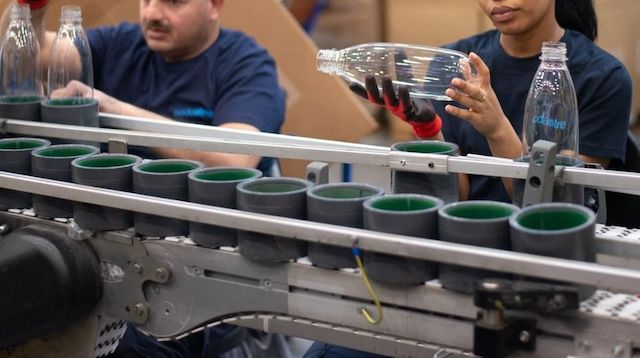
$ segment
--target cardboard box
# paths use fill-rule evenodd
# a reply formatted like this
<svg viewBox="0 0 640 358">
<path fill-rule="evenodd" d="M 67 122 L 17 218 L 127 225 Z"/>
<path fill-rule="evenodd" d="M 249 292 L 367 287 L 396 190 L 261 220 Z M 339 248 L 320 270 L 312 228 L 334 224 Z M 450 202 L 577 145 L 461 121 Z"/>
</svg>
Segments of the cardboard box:
<svg viewBox="0 0 640 358">
<path fill-rule="evenodd" d="M 375 130 L 379 125 L 356 96 L 352 94 L 343 80 L 317 71 L 315 67 L 317 47 L 280 2 L 276 0 L 231 0 L 226 2 L 223 14 L 223 26 L 239 29 L 252 36 L 274 56 L 278 65 L 281 82 L 288 94 L 287 113 L 285 124 L 282 132 L 286 134 L 351 142 L 355 142 Z M 303 176 L 307 162 L 303 161 L 283 160 L 283 175 Z"/>
<path fill-rule="evenodd" d="M 292 135 L 352 142 L 356 142 L 377 128 L 377 123 L 360 100 L 353 95 L 343 80 L 317 71 L 315 67 L 317 48 L 284 6 L 277 0 L 227 0 L 222 15 L 222 26 L 238 29 L 253 37 L 270 52 L 277 62 L 281 85 L 287 93 L 287 111 L 282 133 Z M 83 13 L 83 24 L 85 28 L 127 21 L 138 22 L 138 0 L 116 0 L 102 1 L 80 0 L 59 0 L 51 3 L 47 16 L 47 28 L 53 31 L 57 30 L 60 7 L 64 5 L 81 5 Z M 287 176 L 303 176 L 307 161 L 291 160 L 282 160 L 282 173 Z M 0 0 L 0 5 L 6 5 L 10 0 Z"/>
<path fill-rule="evenodd" d="M 617 57 L 625 66 L 630 74 L 633 84 L 632 119 L 640 113 L 640 73 L 640 33 L 637 29 L 637 23 L 640 16 L 640 1 L 634 0 L 596 0 L 595 5 L 598 21 L 598 25 L 599 33 L 597 43 L 600 47 Z"/>
<path fill-rule="evenodd" d="M 321 48 L 336 48 L 340 49 L 359 44 L 371 42 L 380 42 L 383 36 L 383 19 L 381 2 L 378 0 L 330 0 L 318 19 L 311 35 L 315 43 Z"/>
</svg>

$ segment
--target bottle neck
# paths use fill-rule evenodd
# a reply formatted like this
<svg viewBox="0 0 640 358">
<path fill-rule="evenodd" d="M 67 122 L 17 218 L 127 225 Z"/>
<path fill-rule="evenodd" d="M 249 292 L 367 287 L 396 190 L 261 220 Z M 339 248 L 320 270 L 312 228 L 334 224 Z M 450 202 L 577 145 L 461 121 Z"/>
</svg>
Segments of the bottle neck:
<svg viewBox="0 0 640 358">
<path fill-rule="evenodd" d="M 60 23 L 64 25 L 80 25 L 82 21 L 82 17 L 81 8 L 78 6 L 63 6 L 61 12 Z"/>
<path fill-rule="evenodd" d="M 562 42 L 543 42 L 542 52 L 540 58 L 543 62 L 564 64 L 567 60 L 566 53 L 567 53 L 566 44 Z"/>
<path fill-rule="evenodd" d="M 29 5 L 25 4 L 16 4 L 10 7 L 10 20 L 13 21 L 29 21 L 31 18 L 31 14 Z"/>
<path fill-rule="evenodd" d="M 318 71 L 326 73 L 333 75 L 340 75 L 342 72 L 342 67 L 340 64 L 341 52 L 343 51 L 337 50 L 320 50 L 317 55 L 316 67 Z"/>
</svg>

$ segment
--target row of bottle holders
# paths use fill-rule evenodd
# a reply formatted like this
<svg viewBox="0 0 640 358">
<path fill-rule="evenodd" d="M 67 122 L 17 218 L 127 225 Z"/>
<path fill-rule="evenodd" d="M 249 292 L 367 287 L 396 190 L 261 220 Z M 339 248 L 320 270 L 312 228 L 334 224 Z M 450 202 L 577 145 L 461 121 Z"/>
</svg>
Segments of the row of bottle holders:
<svg viewBox="0 0 640 358">
<path fill-rule="evenodd" d="M 595 216 L 592 211 L 579 205 L 564 203 L 549 203 L 534 205 L 521 209 L 512 204 L 490 201 L 446 202 L 437 196 L 412 193 L 385 194 L 382 188 L 364 183 L 328 183 L 314 186 L 310 181 L 291 177 L 262 177 L 260 170 L 236 167 L 207 167 L 196 161 L 176 159 L 143 160 L 136 155 L 101 153 L 98 147 L 86 144 L 51 144 L 49 140 L 38 138 L 0 138 L 0 170 L 85 185 L 272 215 L 365 229 L 422 238 L 594 262 L 595 258 Z M 354 268 L 361 256 L 364 262 L 363 270 L 375 281 L 395 285 L 416 285 L 438 277 L 445 288 L 472 293 L 476 280 L 486 277 L 504 277 L 504 274 L 421 260 L 316 243 L 307 243 L 300 240 L 130 211 L 0 188 L 0 209 L 32 208 L 36 216 L 47 218 L 71 218 L 83 230 L 96 231 L 133 229 L 141 237 L 187 236 L 201 247 L 237 246 L 240 254 L 250 259 L 265 262 L 286 262 L 307 256 L 314 265 L 329 269 Z M 402 175 L 394 175 L 394 187 L 408 189 Z M 584 299 L 595 290 L 591 287 L 577 287 Z M 414 182 L 416 174 L 428 179 L 427 174 L 407 173 Z M 455 175 L 436 177 L 450 181 Z"/>
</svg>

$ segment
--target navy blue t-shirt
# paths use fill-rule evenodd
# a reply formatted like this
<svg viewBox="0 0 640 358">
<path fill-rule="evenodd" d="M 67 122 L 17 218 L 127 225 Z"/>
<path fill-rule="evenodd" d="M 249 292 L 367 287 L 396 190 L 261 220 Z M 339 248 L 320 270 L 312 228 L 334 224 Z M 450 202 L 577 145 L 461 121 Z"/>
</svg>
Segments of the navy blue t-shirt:
<svg viewBox="0 0 640 358">
<path fill-rule="evenodd" d="M 631 104 L 631 81 L 628 72 L 618 60 L 598 47 L 587 38 L 578 32 L 567 30 L 561 40 L 567 44 L 568 67 L 576 90 L 579 110 L 579 152 L 586 155 L 620 160 L 624 159 Z M 498 98 L 504 112 L 519 136 L 521 135 L 525 103 L 531 82 L 540 62 L 539 55 L 527 58 L 515 58 L 508 55 L 499 44 L 500 34 L 496 29 L 443 46 L 466 53 L 473 52 L 478 54 L 491 70 L 491 84 Z M 444 110 L 445 103 L 433 101 L 438 113 L 443 120 L 443 133 L 446 140 L 458 144 L 462 153 L 471 154 L 492 155 L 486 139 L 474 129 L 472 125 L 464 120 L 448 115 Z M 511 201 L 503 185 L 500 177 L 490 177 L 470 175 L 470 199 L 481 199 Z"/>
<path fill-rule="evenodd" d="M 285 96 L 278 83 L 275 63 L 271 56 L 251 38 L 239 32 L 223 29 L 214 44 L 201 54 L 192 59 L 171 63 L 166 62 L 147 47 L 139 25 L 130 23 L 123 23 L 115 27 L 103 27 L 87 31 L 93 58 L 95 88 L 118 99 L 178 121 L 215 126 L 230 122 L 251 124 L 263 132 L 278 133 L 284 120 Z M 272 163 L 270 158 L 264 158 L 258 167 L 265 172 Z M 156 157 L 148 150 L 135 153 L 148 158 Z"/>
</svg>

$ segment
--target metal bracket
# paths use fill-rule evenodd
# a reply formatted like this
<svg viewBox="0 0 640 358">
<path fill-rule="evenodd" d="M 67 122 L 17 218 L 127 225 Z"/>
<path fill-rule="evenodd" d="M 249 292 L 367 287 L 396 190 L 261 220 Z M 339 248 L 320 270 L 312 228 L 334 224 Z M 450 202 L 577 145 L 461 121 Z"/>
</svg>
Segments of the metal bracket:
<svg viewBox="0 0 640 358">
<path fill-rule="evenodd" d="M 145 288 L 149 286 L 149 282 L 159 285 L 171 284 L 174 274 L 172 262 L 148 255 L 141 241 L 136 237 L 132 231 L 119 231 L 117 232 L 98 232 L 89 240 L 96 252 L 102 266 L 104 287 L 103 299 L 96 310 L 106 316 L 131 322 L 137 324 L 142 324 L 148 321 L 151 313 L 151 306 Z"/>
<path fill-rule="evenodd" d="M 575 355 L 584 358 L 608 357 L 623 358 L 631 358 L 633 353 L 630 339 L 619 339 L 605 335 L 599 334 L 586 334 L 584 335 L 576 335 L 574 342 L 575 351 Z"/>
<path fill-rule="evenodd" d="M 109 153 L 120 154 L 127 154 L 128 152 L 128 148 L 126 140 L 122 139 L 118 139 L 110 138 L 108 142 L 108 151 Z"/>
<path fill-rule="evenodd" d="M 537 203 L 546 202 L 551 202 L 553 195 L 553 187 L 555 178 L 556 148 L 556 143 L 540 140 L 535 142 L 530 153 L 529 160 L 529 167 L 525 184 L 522 205 L 523 208 Z"/>
<path fill-rule="evenodd" d="M 606 224 L 607 218 L 607 212 L 606 197 L 605 190 L 599 188 L 585 187 L 585 205 L 595 211 L 596 211 L 596 223 Z M 598 169 L 604 169 L 601 164 L 597 163 L 585 163 L 585 168 Z"/>
<path fill-rule="evenodd" d="M 495 319 L 496 316 L 502 316 L 495 310 L 484 310 L 481 318 L 474 324 L 474 354 L 484 357 L 493 357 L 500 358 L 509 356 L 513 351 L 521 351 L 532 352 L 536 350 L 537 332 L 537 323 L 535 319 L 520 317 L 521 318 Z"/>
<path fill-rule="evenodd" d="M 76 222 L 73 221 L 68 225 L 67 230 L 67 235 L 73 240 L 77 241 L 81 241 L 89 239 L 95 236 L 95 232 L 83 229 L 79 226 L 78 226 Z"/>
<path fill-rule="evenodd" d="M 315 185 L 325 184 L 329 182 L 329 166 L 327 163 L 314 161 L 307 165 L 305 174 L 305 178 L 310 181 Z"/>
</svg>

